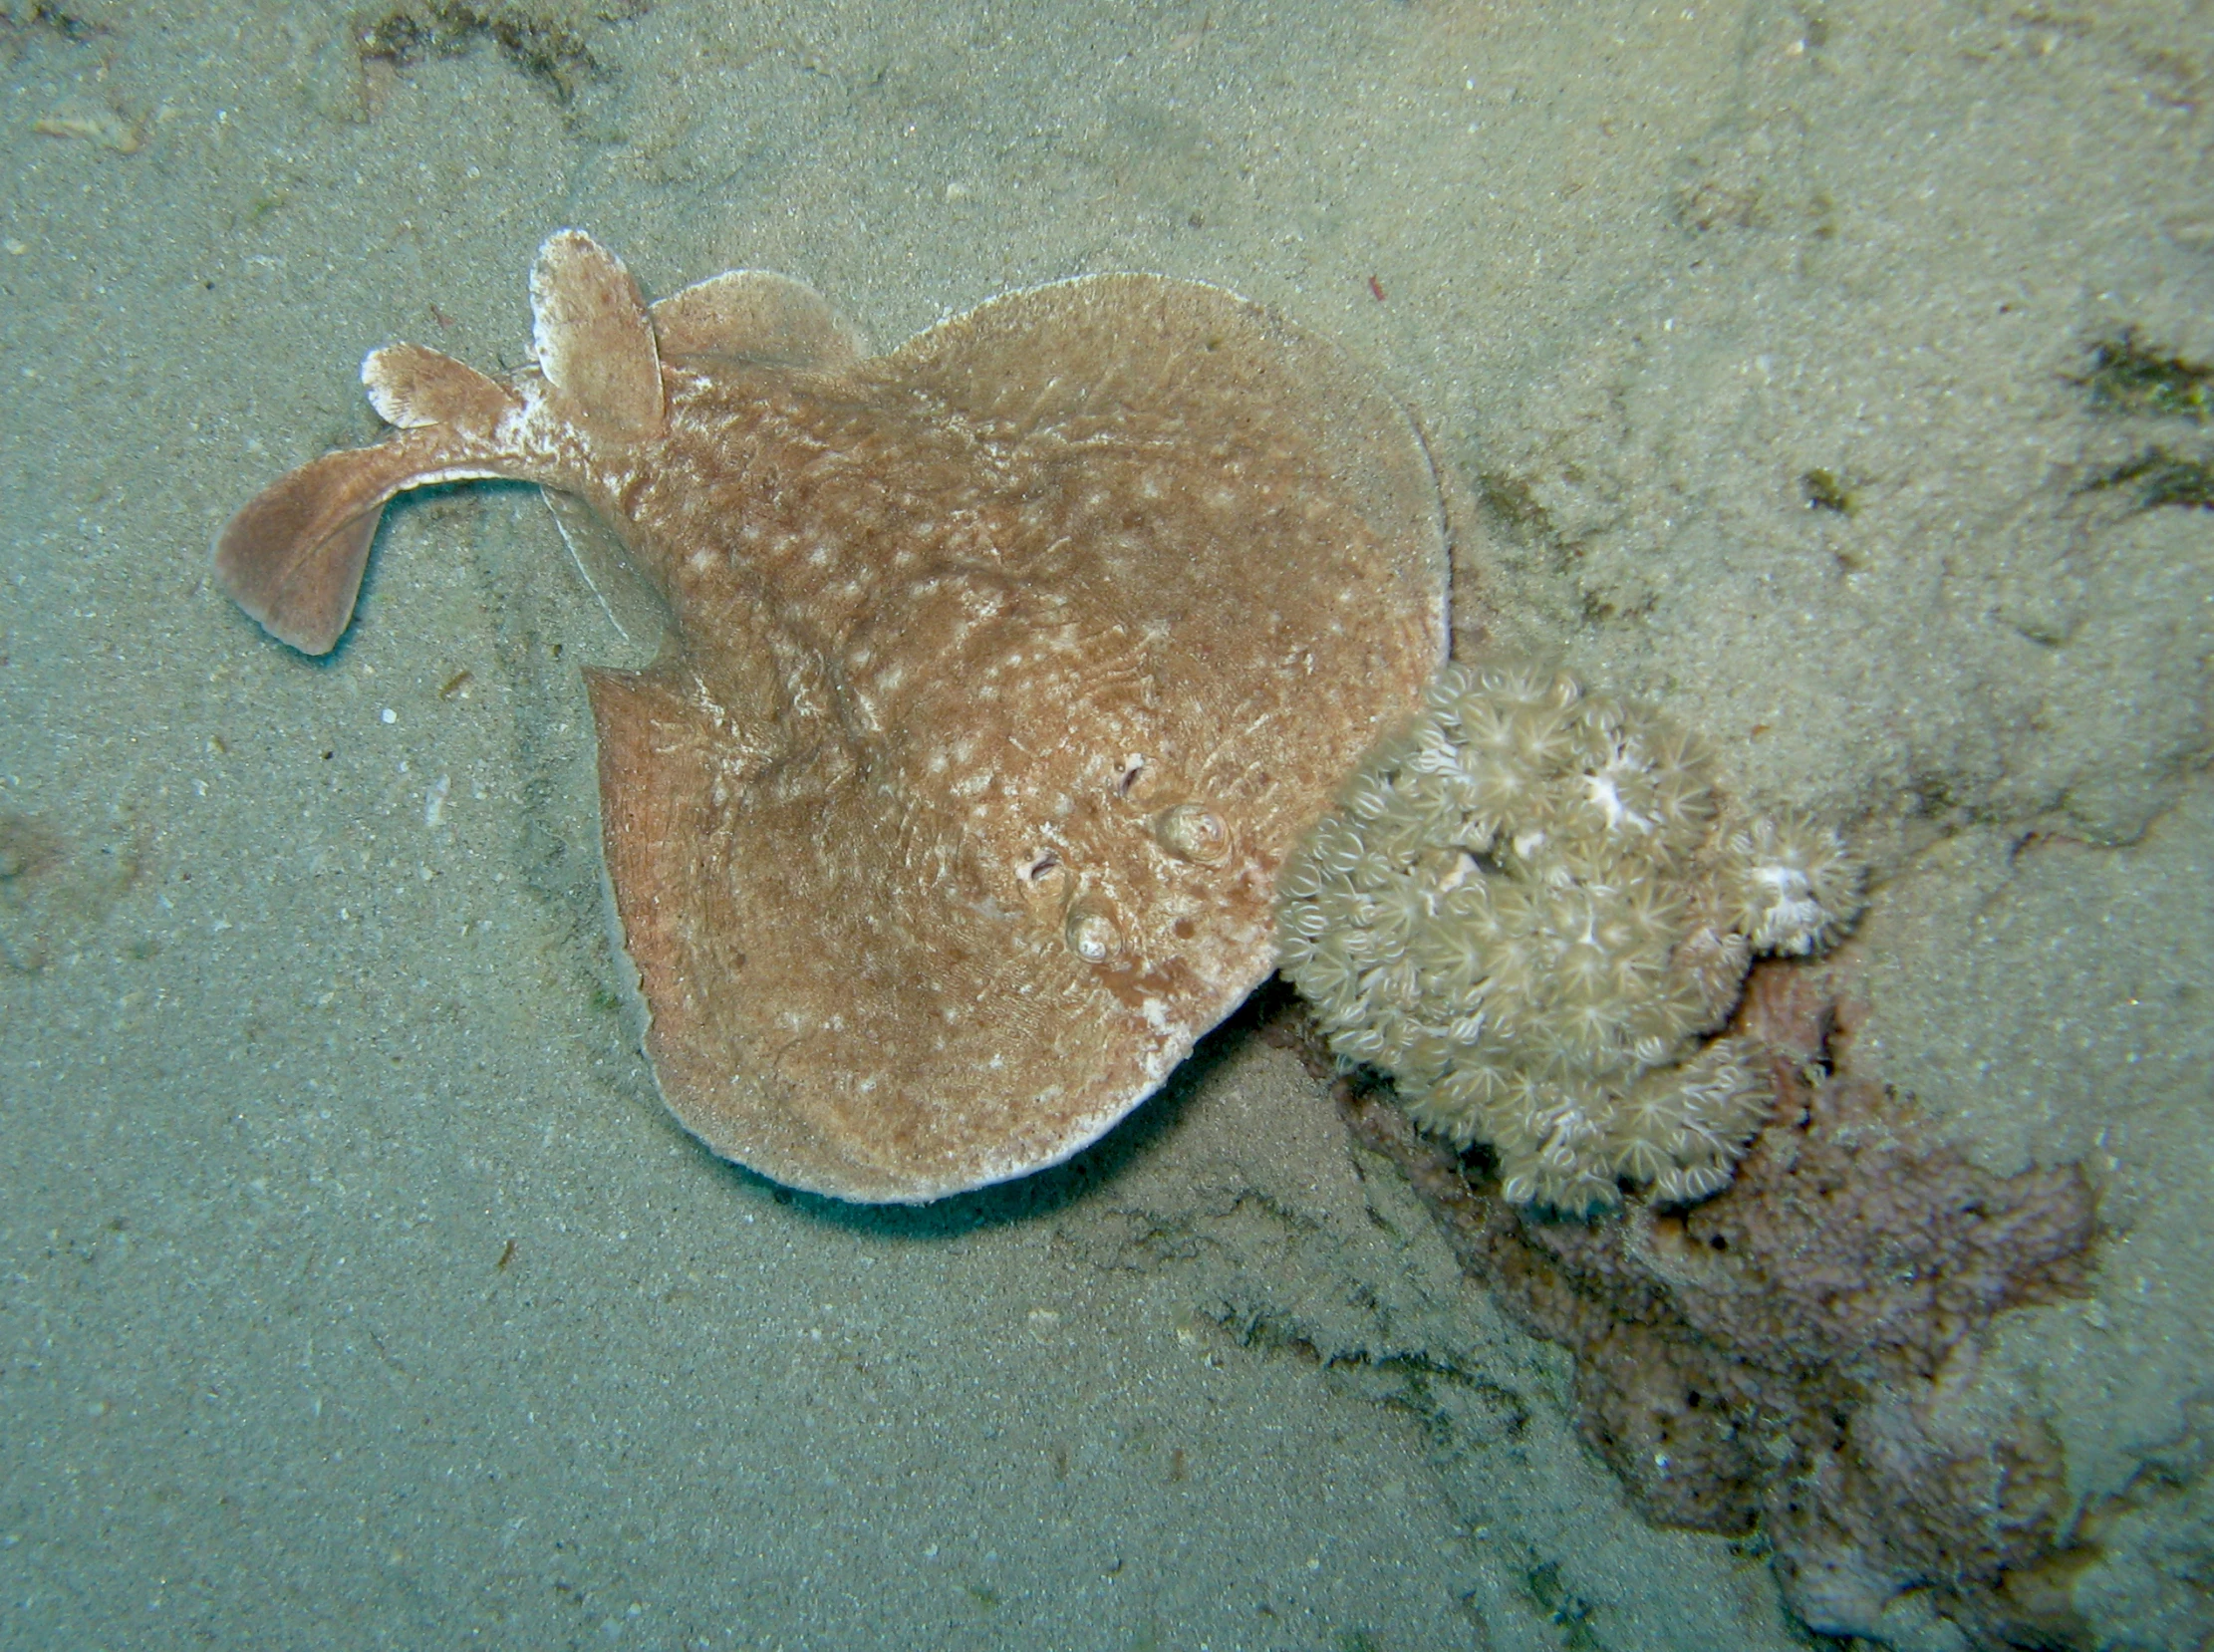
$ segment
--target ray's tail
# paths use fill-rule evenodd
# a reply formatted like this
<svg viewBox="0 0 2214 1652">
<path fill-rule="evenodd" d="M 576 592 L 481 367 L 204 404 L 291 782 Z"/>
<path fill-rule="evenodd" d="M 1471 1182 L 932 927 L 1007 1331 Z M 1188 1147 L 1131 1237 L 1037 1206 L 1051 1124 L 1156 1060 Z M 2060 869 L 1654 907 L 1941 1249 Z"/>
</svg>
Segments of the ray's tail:
<svg viewBox="0 0 2214 1652">
<path fill-rule="evenodd" d="M 274 637 L 311 656 L 329 652 L 347 628 L 384 505 L 401 491 L 448 481 L 519 474 L 511 439 L 503 439 L 503 426 L 522 405 L 509 389 L 450 358 L 418 346 L 399 345 L 372 352 L 363 365 L 363 382 L 378 413 L 400 429 L 394 437 L 375 446 L 329 453 L 282 476 L 236 513 L 215 537 L 214 564 L 221 588 Z"/>
</svg>

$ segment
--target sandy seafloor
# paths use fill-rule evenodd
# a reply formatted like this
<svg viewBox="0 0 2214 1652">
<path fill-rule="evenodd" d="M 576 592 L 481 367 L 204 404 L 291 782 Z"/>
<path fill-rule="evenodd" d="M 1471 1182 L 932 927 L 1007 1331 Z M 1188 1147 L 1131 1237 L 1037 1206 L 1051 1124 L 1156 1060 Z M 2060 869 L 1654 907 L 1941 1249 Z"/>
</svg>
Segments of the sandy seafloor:
<svg viewBox="0 0 2214 1652">
<path fill-rule="evenodd" d="M 2083 486 L 2155 447 L 2204 455 L 2203 422 L 2102 413 L 2079 381 L 2101 339 L 2214 361 L 2214 16 L 2191 4 L 835 6 L 483 7 L 466 49 L 396 69 L 356 51 L 391 8 L 13 2 L 0 44 L 0 1645 L 1749 1649 L 1803 1645 L 1757 1550 L 1643 1525 L 1570 1428 L 1564 1354 L 1520 1336 L 1469 1286 L 1397 1172 L 1355 1153 L 1327 1101 L 1289 1057 L 1235 1029 L 1076 1167 L 922 1213 L 868 1213 L 790 1197 L 705 1155 L 664 1114 L 622 1016 L 602 921 L 590 728 L 575 665 L 621 654 L 532 492 L 480 487 L 394 511 L 352 636 L 321 666 L 268 642 L 210 584 L 209 534 L 277 469 L 375 432 L 354 376 L 366 348 L 406 336 L 492 369 L 521 359 L 528 260 L 552 227 L 591 227 L 658 293 L 736 264 L 798 273 L 887 343 L 1011 285 L 1132 267 L 1224 282 L 1345 342 L 1413 409 L 1467 493 L 1458 601 L 1500 640 L 1661 704 L 1712 740 L 1745 793 L 1846 822 L 1872 860 L 1870 1051 L 1949 1139 L 1992 1168 L 2082 1161 L 2109 1229 L 2091 1298 L 2009 1315 L 1967 1383 L 2052 1420 L 2102 1545 L 2076 1602 L 2109 1646 L 2204 1646 L 2214 1557 L 2214 782 L 2208 781 L 2214 514 Z M 572 97 L 523 60 L 570 39 Z M 1808 504 L 1818 470 L 1850 512 Z"/>
</svg>

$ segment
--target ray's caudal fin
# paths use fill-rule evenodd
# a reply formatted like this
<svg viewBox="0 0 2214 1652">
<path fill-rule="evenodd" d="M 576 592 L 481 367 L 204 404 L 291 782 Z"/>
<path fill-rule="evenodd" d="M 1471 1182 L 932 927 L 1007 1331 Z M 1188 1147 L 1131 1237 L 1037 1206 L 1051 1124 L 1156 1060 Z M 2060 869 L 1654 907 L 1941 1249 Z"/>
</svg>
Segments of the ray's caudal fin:
<svg viewBox="0 0 2214 1652">
<path fill-rule="evenodd" d="M 377 412 L 401 432 L 374 447 L 330 453 L 285 475 L 246 505 L 217 535 L 213 560 L 221 587 L 272 635 L 311 656 L 329 652 L 348 625 L 384 505 L 399 492 L 443 482 L 492 477 L 535 479 L 532 415 L 537 395 L 548 392 L 548 410 L 564 424 L 623 440 L 652 435 L 665 421 L 659 359 L 650 317 L 622 260 L 581 231 L 563 230 L 546 240 L 530 278 L 541 381 L 526 370 L 520 394 L 437 352 L 407 343 L 373 351 L 363 364 L 362 379 Z"/>
<path fill-rule="evenodd" d="M 222 589 L 273 636 L 311 656 L 330 652 L 349 622 L 384 505 L 401 491 L 434 483 L 502 474 L 495 433 L 501 419 L 520 406 L 505 388 L 458 362 L 421 347 L 403 344 L 370 353 L 361 373 L 374 407 L 402 432 L 377 446 L 329 453 L 284 475 L 227 521 L 214 542 L 215 569 Z"/>
</svg>

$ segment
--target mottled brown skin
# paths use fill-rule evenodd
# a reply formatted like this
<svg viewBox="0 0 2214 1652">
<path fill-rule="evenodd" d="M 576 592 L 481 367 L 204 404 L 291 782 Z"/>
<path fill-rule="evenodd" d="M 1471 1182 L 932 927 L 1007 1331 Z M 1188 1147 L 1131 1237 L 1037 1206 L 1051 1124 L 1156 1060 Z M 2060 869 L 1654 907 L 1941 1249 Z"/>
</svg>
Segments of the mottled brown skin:
<svg viewBox="0 0 2214 1652">
<path fill-rule="evenodd" d="M 580 497 L 616 531 L 672 617 L 663 654 L 645 673 L 592 672 L 609 880 L 650 1017 L 646 1045 L 671 1108 L 713 1149 L 781 1181 L 855 1200 L 923 1201 L 1059 1162 L 1126 1114 L 1272 967 L 1271 899 L 1277 865 L 1368 743 L 1409 709 L 1443 651 L 1444 563 L 1434 485 L 1410 427 L 1344 358 L 1220 290 L 1148 277 L 1099 277 L 1008 296 L 870 360 L 810 293 L 772 277 L 719 279 L 643 313 L 614 257 L 570 231 L 548 243 L 533 282 L 542 366 L 502 388 L 430 353 L 378 352 L 364 372 L 382 411 L 415 425 L 382 446 L 319 460 L 249 504 L 217 543 L 225 585 L 277 635 L 311 648 L 329 628 L 328 564 L 365 552 L 377 509 L 398 488 L 472 473 L 520 476 Z"/>
</svg>

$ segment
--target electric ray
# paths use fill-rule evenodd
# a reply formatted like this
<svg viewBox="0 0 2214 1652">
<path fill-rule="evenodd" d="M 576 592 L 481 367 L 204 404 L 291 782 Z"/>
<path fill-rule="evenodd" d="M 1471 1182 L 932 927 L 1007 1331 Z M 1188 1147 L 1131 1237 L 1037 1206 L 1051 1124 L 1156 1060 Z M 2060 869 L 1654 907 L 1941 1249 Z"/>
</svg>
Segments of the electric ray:
<svg viewBox="0 0 2214 1652">
<path fill-rule="evenodd" d="M 667 610 L 661 653 L 646 671 L 585 673 L 597 728 L 606 871 L 647 1015 L 645 1045 L 667 1104 L 711 1149 L 784 1183 L 862 1202 L 923 1202 L 1061 1162 L 1125 1116 L 1273 967 L 1272 887 L 1283 859 L 1378 733 L 1411 713 L 1444 652 L 1446 563 L 1436 479 L 1406 415 L 1339 351 L 1220 288 L 1139 274 L 1085 277 L 999 297 L 878 357 L 804 284 L 765 272 L 731 271 L 646 308 L 622 262 L 585 233 L 563 230 L 544 243 L 531 276 L 535 361 L 504 384 L 415 344 L 374 350 L 362 378 L 391 438 L 318 458 L 273 483 L 222 528 L 214 552 L 222 587 L 273 635 L 310 655 L 330 651 L 349 622 L 383 505 L 402 490 L 469 478 L 524 478 L 611 531 Z"/>
</svg>

